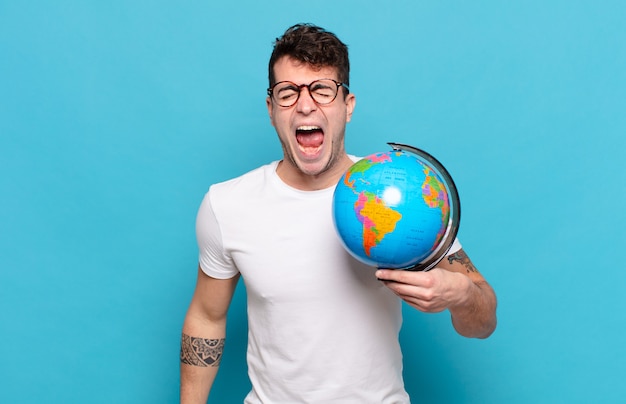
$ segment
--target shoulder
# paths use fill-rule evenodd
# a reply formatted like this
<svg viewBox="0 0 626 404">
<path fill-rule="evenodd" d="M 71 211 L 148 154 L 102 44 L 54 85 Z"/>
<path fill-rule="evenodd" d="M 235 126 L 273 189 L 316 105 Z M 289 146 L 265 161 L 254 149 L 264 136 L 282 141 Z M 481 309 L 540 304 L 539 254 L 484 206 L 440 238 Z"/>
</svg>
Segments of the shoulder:
<svg viewBox="0 0 626 404">
<path fill-rule="evenodd" d="M 237 177 L 221 182 L 213 184 L 209 188 L 209 194 L 214 195 L 228 194 L 232 195 L 233 193 L 240 194 L 242 193 L 249 194 L 256 188 L 262 187 L 265 183 L 267 179 L 275 170 L 277 162 L 275 161 L 259 167 Z"/>
</svg>

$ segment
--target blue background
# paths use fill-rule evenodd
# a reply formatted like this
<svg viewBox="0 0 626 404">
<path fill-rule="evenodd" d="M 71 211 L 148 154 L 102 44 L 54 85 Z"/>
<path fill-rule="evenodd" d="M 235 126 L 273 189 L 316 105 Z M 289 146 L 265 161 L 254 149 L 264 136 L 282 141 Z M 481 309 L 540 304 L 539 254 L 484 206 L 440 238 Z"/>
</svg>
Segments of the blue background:
<svg viewBox="0 0 626 404">
<path fill-rule="evenodd" d="M 208 186 L 282 156 L 265 108 L 266 69 L 273 39 L 295 22 L 311 21 L 336 32 L 350 47 L 352 64 L 351 89 L 357 96 L 357 106 L 346 137 L 350 153 L 362 155 L 386 150 L 385 141 L 413 144 L 430 152 L 445 164 L 458 185 L 464 212 L 459 236 L 472 259 L 499 294 L 499 328 L 489 340 L 466 340 L 454 334 L 447 314 L 427 315 L 407 310 L 403 335 L 406 385 L 416 401 L 496 403 L 617 402 L 626 395 L 626 309 L 624 259 L 626 114 L 623 107 L 626 92 L 625 7 L 622 1 L 341 1 L 295 2 L 19 1 L 0 1 L 0 403 L 170 403 L 177 402 L 179 334 L 194 285 L 197 265 L 194 225 L 196 210 Z M 245 291 L 239 287 L 230 315 L 228 345 L 211 402 L 240 402 L 248 387 L 245 363 Z"/>
</svg>

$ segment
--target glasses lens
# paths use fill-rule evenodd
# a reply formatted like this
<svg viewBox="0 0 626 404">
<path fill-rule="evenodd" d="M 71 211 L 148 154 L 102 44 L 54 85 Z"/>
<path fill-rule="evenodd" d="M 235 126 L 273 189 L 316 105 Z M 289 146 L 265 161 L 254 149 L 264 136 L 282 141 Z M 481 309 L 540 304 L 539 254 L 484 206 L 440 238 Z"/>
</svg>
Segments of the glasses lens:
<svg viewBox="0 0 626 404">
<path fill-rule="evenodd" d="M 294 83 L 288 82 L 281 82 L 276 85 L 273 90 L 273 96 L 275 100 L 279 105 L 284 106 L 289 106 L 293 105 L 298 100 L 299 94 L 300 89 Z"/>
<path fill-rule="evenodd" d="M 335 99 L 337 95 L 338 87 L 336 83 L 332 80 L 327 79 L 323 79 L 312 82 L 309 87 L 312 98 L 319 104 L 329 104 Z"/>
</svg>

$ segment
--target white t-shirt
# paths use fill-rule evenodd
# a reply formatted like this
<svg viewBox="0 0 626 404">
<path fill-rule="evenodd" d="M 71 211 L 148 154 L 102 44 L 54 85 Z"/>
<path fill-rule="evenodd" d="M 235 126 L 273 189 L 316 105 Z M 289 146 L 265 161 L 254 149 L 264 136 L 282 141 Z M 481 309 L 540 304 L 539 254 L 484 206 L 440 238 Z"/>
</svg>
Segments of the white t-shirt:
<svg viewBox="0 0 626 404">
<path fill-rule="evenodd" d="M 359 263 L 345 251 L 333 227 L 332 214 L 332 198 L 334 187 L 318 191 L 301 191 L 287 186 L 276 174 L 277 161 L 231 180 L 211 186 L 200 207 L 197 219 L 197 236 L 200 252 L 200 266 L 207 275 L 225 280 L 241 273 L 247 292 L 249 329 L 247 359 L 252 390 L 246 398 L 245 403 L 409 403 L 409 398 L 403 386 L 402 371 L 402 357 L 398 337 L 402 321 L 400 300 L 373 275 L 376 269 Z M 449 253 L 460 249 L 458 242 Z"/>
</svg>

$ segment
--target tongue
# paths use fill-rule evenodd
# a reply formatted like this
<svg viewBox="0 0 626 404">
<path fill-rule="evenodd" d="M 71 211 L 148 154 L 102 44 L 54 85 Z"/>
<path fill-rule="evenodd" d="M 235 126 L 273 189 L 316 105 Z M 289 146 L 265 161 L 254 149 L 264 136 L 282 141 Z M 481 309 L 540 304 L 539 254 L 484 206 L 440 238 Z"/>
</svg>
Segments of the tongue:
<svg viewBox="0 0 626 404">
<path fill-rule="evenodd" d="M 297 134 L 296 138 L 299 144 L 304 147 L 319 147 L 323 142 L 323 133 L 319 132 L 312 133 L 302 134 Z"/>
</svg>

